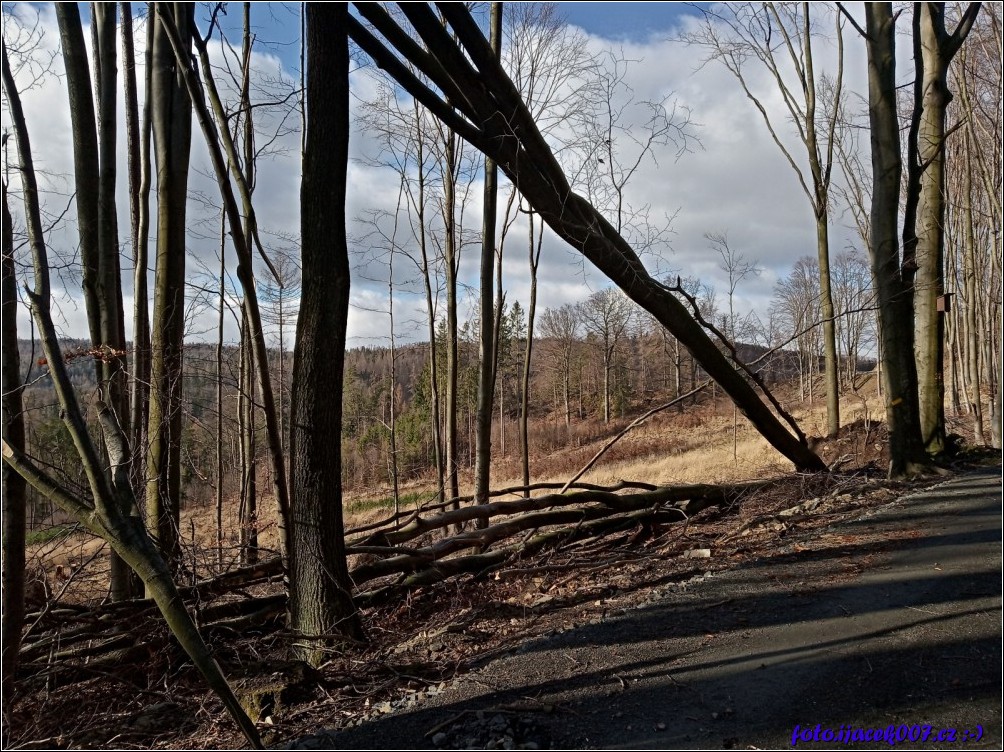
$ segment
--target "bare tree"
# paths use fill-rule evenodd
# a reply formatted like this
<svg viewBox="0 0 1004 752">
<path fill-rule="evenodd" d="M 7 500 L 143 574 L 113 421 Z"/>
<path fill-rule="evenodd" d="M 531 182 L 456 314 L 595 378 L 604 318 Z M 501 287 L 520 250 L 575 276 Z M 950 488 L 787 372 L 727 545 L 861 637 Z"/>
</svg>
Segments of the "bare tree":
<svg viewBox="0 0 1004 752">
<path fill-rule="evenodd" d="M 25 553 L 27 488 L 24 479 L 6 463 L 2 467 L 3 518 L 2 523 L 2 647 L 3 669 L 2 682 L 5 722 L 9 722 L 8 710 L 11 706 L 25 611 Z M 2 184 L 3 217 L 2 240 L 2 344 L 2 437 L 4 442 L 20 452 L 25 452 L 25 430 L 22 400 L 21 366 L 18 346 L 17 319 L 18 300 L 12 219 L 8 203 L 6 178 Z"/>
<path fill-rule="evenodd" d="M 145 95 L 142 120 L 139 112 L 131 3 L 124 1 L 121 5 L 122 17 L 123 78 L 125 93 L 126 134 L 131 238 L 134 265 L 133 280 L 133 353 L 130 378 L 130 415 L 134 484 L 137 498 L 142 503 L 145 494 L 146 448 L 149 415 L 150 351 L 151 341 L 147 276 L 148 266 L 151 171 L 150 149 L 152 125 L 151 108 L 153 31 L 155 24 L 148 22 L 145 58 Z"/>
<path fill-rule="evenodd" d="M 151 113 L 154 149 L 157 165 L 157 237 L 152 346 L 147 465 L 146 514 L 148 528 L 170 561 L 176 561 L 180 551 L 179 532 L 181 489 L 181 463 L 183 341 L 185 322 L 186 205 L 191 139 L 191 103 L 167 30 L 151 18 L 154 27 L 152 48 Z M 194 22 L 192 5 L 165 4 L 157 6 L 157 13 L 169 16 L 179 30 L 185 53 L 191 48 L 191 32 Z"/>
<path fill-rule="evenodd" d="M 479 342 L 480 354 L 477 399 L 475 485 L 475 504 L 487 504 L 489 497 L 491 457 L 491 435 L 493 404 L 497 368 L 495 342 L 495 299 L 493 278 L 496 254 L 497 170 L 493 158 L 486 155 L 484 169 L 484 191 L 480 283 L 480 329 Z M 501 47 L 503 2 L 492 2 L 490 16 L 490 45 L 500 60 Z"/>
<path fill-rule="evenodd" d="M 820 314 L 820 299 L 818 287 L 818 272 L 815 259 L 806 256 L 797 260 L 786 278 L 777 281 L 772 306 L 777 312 L 788 336 L 795 338 L 799 372 L 800 399 L 813 400 L 813 379 L 817 373 L 822 348 L 817 324 Z"/>
<path fill-rule="evenodd" d="M 898 225 L 902 167 L 896 97 L 895 51 L 895 19 L 890 2 L 876 2 L 865 5 L 866 28 L 864 32 L 868 55 L 869 105 L 873 183 L 871 205 L 871 267 L 878 307 L 879 336 L 886 401 L 886 421 L 889 432 L 890 476 L 899 477 L 922 471 L 926 466 L 924 447 L 921 440 L 916 375 L 913 350 L 913 313 L 900 263 Z"/>
<path fill-rule="evenodd" d="M 71 383 L 51 315 L 51 289 L 48 253 L 43 233 L 36 180 L 27 126 L 4 44 L 2 75 L 18 147 L 29 241 L 34 269 L 34 285 L 28 296 L 46 360 L 60 406 L 62 421 L 71 438 L 87 479 L 89 498 L 73 494 L 43 471 L 23 452 L 5 440 L 2 445 L 3 460 L 28 482 L 38 493 L 54 502 L 86 529 L 106 540 L 140 577 L 180 644 L 217 694 L 254 749 L 262 746 L 256 728 L 245 713 L 200 634 L 175 585 L 168 564 L 140 522 L 131 514 L 135 501 L 128 467 L 129 457 L 127 438 L 114 411 L 100 399 L 96 406 L 110 472 L 106 475 L 103 463 L 87 429 L 83 413 Z"/>
<path fill-rule="evenodd" d="M 726 273 L 728 280 L 728 317 L 724 331 L 733 346 L 737 346 L 739 337 L 738 318 L 735 312 L 735 294 L 739 284 L 748 277 L 759 276 L 761 270 L 756 261 L 748 261 L 742 252 L 730 245 L 727 234 L 723 232 L 705 234 L 705 238 L 720 257 L 720 268 Z M 733 420 L 733 452 L 734 462 L 738 463 L 738 412 L 734 407 Z"/>
<path fill-rule="evenodd" d="M 981 2 L 968 4 L 955 30 L 950 34 L 945 25 L 945 5 L 941 3 L 920 3 L 914 6 L 913 24 L 915 69 L 913 112 L 908 143 L 907 182 L 903 237 L 904 280 L 912 291 L 915 351 L 922 439 L 928 451 L 937 454 L 945 448 L 944 404 L 944 255 L 946 115 L 951 95 L 948 83 L 948 69 L 953 58 L 962 46 L 979 12 Z"/>
<path fill-rule="evenodd" d="M 596 346 L 600 353 L 602 365 L 603 393 L 603 418 L 605 423 L 609 423 L 611 415 L 611 380 L 614 370 L 616 356 L 633 318 L 634 307 L 631 301 L 617 288 L 605 288 L 590 295 L 588 299 L 578 306 L 578 313 L 585 330 L 596 338 Z"/>
<path fill-rule="evenodd" d="M 826 465 L 809 448 L 790 421 L 786 428 L 739 372 L 727 360 L 672 292 L 650 275 L 632 248 L 595 207 L 575 193 L 508 77 L 494 59 L 492 50 L 465 7 L 446 4 L 438 7 L 457 39 L 453 40 L 426 4 L 407 4 L 402 8 L 425 43 L 424 49 L 406 40 L 403 30 L 377 5 L 360 4 L 353 6 L 382 33 L 396 52 L 377 39 L 356 17 L 347 17 L 350 35 L 363 50 L 452 129 L 483 152 L 490 153 L 552 230 L 581 252 L 643 308 L 651 312 L 686 345 L 714 379 L 718 380 L 766 439 L 802 469 L 822 470 Z M 439 87 L 450 104 L 414 77 L 396 54 L 403 55 Z M 500 110 L 508 114 L 504 119 L 496 116 Z"/>
<path fill-rule="evenodd" d="M 578 340 L 579 320 L 575 306 L 568 303 L 558 308 L 546 308 L 540 319 L 542 336 L 553 340 L 554 363 L 552 367 L 558 374 L 561 380 L 564 409 L 564 417 L 566 428 L 571 428 L 571 374 L 574 349 Z"/>
<path fill-rule="evenodd" d="M 362 639 L 363 633 L 352 599 L 346 560 L 342 517 L 341 450 L 343 369 L 349 300 L 349 265 L 344 213 L 349 132 L 349 58 L 346 31 L 347 5 L 310 3 L 306 9 L 307 60 L 306 130 L 301 191 L 301 227 L 303 287 L 295 350 L 291 410 L 291 495 L 296 501 L 289 552 L 290 596 L 290 627 L 298 636 L 296 654 L 316 666 L 325 656 L 325 646 L 338 638 Z"/>
<path fill-rule="evenodd" d="M 842 94 L 843 57 L 842 18 L 835 13 L 834 37 L 837 45 L 837 61 L 834 83 L 822 88 L 815 69 L 812 16 L 809 3 L 769 3 L 720 5 L 705 12 L 705 23 L 698 31 L 684 35 L 684 41 L 707 49 L 711 59 L 721 62 L 739 82 L 748 98 L 759 112 L 772 138 L 793 170 L 810 204 L 815 219 L 827 395 L 827 436 L 836 436 L 840 428 L 838 366 L 833 301 L 830 287 L 829 216 L 829 195 L 837 124 Z M 808 172 L 803 168 L 781 138 L 760 94 L 753 92 L 747 65 L 753 60 L 766 69 L 781 95 L 787 113 L 808 158 Z M 832 95 L 825 108 L 820 107 L 816 88 L 828 89 Z M 794 82 L 787 73 L 788 68 L 794 72 Z M 821 120 L 824 132 L 818 132 Z"/>
<path fill-rule="evenodd" d="M 589 151 L 590 129 L 600 85 L 596 62 L 588 49 L 586 38 L 581 32 L 565 23 L 558 15 L 559 6 L 554 3 L 533 4 L 517 2 L 510 7 L 504 29 L 506 41 L 503 52 L 503 64 L 545 138 L 555 145 L 558 154 Z M 520 440 L 523 480 L 525 487 L 530 483 L 529 429 L 528 425 L 537 300 L 537 282 L 545 225 L 537 221 L 531 206 L 526 211 L 528 230 L 528 255 L 530 286 L 520 392 Z"/>
</svg>

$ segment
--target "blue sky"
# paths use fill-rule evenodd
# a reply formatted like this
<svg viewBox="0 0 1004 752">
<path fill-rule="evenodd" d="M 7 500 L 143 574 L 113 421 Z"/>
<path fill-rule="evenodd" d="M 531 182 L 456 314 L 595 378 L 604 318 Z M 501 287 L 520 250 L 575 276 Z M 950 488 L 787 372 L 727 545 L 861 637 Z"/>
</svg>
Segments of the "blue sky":
<svg viewBox="0 0 1004 752">
<path fill-rule="evenodd" d="M 696 10 L 688 3 L 674 2 L 560 2 L 559 6 L 561 14 L 570 22 L 582 28 L 589 33 L 611 39 L 623 39 L 634 42 L 647 40 L 650 35 L 663 32 L 676 24 L 683 16 L 696 15 Z"/>
<path fill-rule="evenodd" d="M 580 27 L 589 34 L 615 41 L 634 42 L 646 42 L 650 37 L 663 35 L 684 17 L 699 14 L 693 4 L 680 2 L 558 2 L 559 13 L 570 23 Z M 299 5 L 294 3 L 255 3 L 252 7 L 252 23 L 258 36 L 258 41 L 279 57 L 288 69 L 293 70 L 299 68 Z M 228 14 L 219 20 L 232 43 L 237 44 L 240 38 L 242 12 L 238 4 L 231 4 Z M 198 16 L 200 22 L 207 17 L 207 10 L 200 5 Z M 82 8 L 86 18 L 87 9 Z"/>
</svg>

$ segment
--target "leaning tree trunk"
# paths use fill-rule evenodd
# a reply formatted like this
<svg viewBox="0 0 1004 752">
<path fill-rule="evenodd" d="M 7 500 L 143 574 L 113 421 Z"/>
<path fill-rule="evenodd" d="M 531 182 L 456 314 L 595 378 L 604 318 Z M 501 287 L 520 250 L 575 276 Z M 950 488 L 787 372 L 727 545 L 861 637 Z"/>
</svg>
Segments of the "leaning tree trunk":
<svg viewBox="0 0 1004 752">
<path fill-rule="evenodd" d="M 804 441 L 781 423 L 741 374 L 716 347 L 703 329 L 665 285 L 652 278 L 631 247 L 589 202 L 573 192 L 555 157 L 541 135 L 518 92 L 499 65 L 490 46 L 465 7 L 448 4 L 437 6 L 464 48 L 463 53 L 427 4 L 400 4 L 400 8 L 426 43 L 426 52 L 415 50 L 402 31 L 379 5 L 361 3 L 353 6 L 368 20 L 442 90 L 461 115 L 429 89 L 352 15 L 347 20 L 353 39 L 385 69 L 450 128 L 485 153 L 491 155 L 550 227 L 579 251 L 635 301 L 681 340 L 713 379 L 717 380 L 766 439 L 801 470 L 823 470 L 826 466 Z"/>
<path fill-rule="evenodd" d="M 343 372 L 350 278 L 345 226 L 345 207 L 349 133 L 349 57 L 345 23 L 347 5 L 310 3 L 306 10 L 307 58 L 306 127 L 301 194 L 302 297 L 295 344 L 291 402 L 292 526 L 289 537 L 290 627 L 297 636 L 294 651 L 313 666 L 323 661 L 335 634 L 358 640 L 364 635 L 352 599 L 346 560 L 342 512 L 341 453 Z"/>
<path fill-rule="evenodd" d="M 2 65 L 3 86 L 6 93 L 20 156 L 28 240 L 34 267 L 34 288 L 27 293 L 58 402 L 63 423 L 73 443 L 87 478 L 91 498 L 85 500 L 68 492 L 35 466 L 20 449 L 4 440 L 2 445 L 3 461 L 24 478 L 39 493 L 69 514 L 83 527 L 107 541 L 142 580 L 179 642 L 225 706 L 254 749 L 262 746 L 256 728 L 241 707 L 214 658 L 203 640 L 172 579 L 168 565 L 137 518 L 130 514 L 135 504 L 128 467 L 129 457 L 128 441 L 115 413 L 99 399 L 96 406 L 110 470 L 107 475 L 90 435 L 59 346 L 58 336 L 51 315 L 51 289 L 47 254 L 27 126 L 4 46 Z"/>
</svg>

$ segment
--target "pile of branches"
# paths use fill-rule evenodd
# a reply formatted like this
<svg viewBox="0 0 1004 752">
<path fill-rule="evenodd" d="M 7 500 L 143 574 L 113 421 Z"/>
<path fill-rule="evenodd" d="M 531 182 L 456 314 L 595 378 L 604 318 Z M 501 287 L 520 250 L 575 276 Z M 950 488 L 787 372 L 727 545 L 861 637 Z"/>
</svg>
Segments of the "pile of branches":
<svg viewBox="0 0 1004 752">
<path fill-rule="evenodd" d="M 620 531 L 689 521 L 708 508 L 734 510 L 743 499 L 797 483 L 801 494 L 819 494 L 834 481 L 828 475 L 793 476 L 729 485 L 700 484 L 665 487 L 623 481 L 611 487 L 580 483 L 571 492 L 554 492 L 528 497 L 524 493 L 565 490 L 559 483 L 497 490 L 488 504 L 459 506 L 466 498 L 431 505 L 348 531 L 347 553 L 355 564 L 350 572 L 356 587 L 355 602 L 361 610 L 380 606 L 410 591 L 463 575 L 482 575 L 542 552 L 597 541 Z M 141 599 L 92 607 L 55 603 L 28 617 L 29 629 L 21 646 L 18 674 L 23 686 L 49 689 L 120 671 L 123 665 L 145 665 L 174 653 L 153 600 Z M 281 560 L 273 558 L 179 589 L 204 635 L 211 641 L 243 634 L 281 629 L 286 604 Z M 498 498 L 515 494 L 520 497 L 510 501 Z"/>
</svg>

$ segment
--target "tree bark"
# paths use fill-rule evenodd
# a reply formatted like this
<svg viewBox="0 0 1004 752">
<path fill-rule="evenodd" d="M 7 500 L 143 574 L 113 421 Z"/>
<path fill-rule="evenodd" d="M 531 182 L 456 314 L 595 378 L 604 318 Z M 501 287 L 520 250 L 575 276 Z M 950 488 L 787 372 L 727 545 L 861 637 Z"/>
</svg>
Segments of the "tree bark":
<svg viewBox="0 0 1004 752">
<path fill-rule="evenodd" d="M 480 280 L 480 362 L 477 404 L 476 435 L 475 504 L 487 504 L 490 484 L 491 454 L 491 444 L 493 401 L 498 363 L 495 347 L 495 293 L 493 279 L 496 238 L 497 186 L 497 169 L 493 159 L 486 156 L 484 171 L 484 196 Z M 492 2 L 490 17 L 490 43 L 498 60 L 500 56 L 501 40 L 502 2 Z"/>
<path fill-rule="evenodd" d="M 457 150 L 455 133 L 449 131 L 444 145 L 445 155 L 443 170 L 444 261 L 446 268 L 447 315 L 446 320 L 446 356 L 445 453 L 446 491 L 449 498 L 456 499 L 459 495 L 459 449 L 457 417 L 459 406 L 458 383 L 459 369 L 457 299 L 459 256 L 456 228 L 456 170 Z"/>
<path fill-rule="evenodd" d="M 143 581 L 175 635 L 211 687 L 218 695 L 253 747 L 261 749 L 261 742 L 254 726 L 240 706 L 219 667 L 199 633 L 174 584 L 167 564 L 137 518 L 125 513 L 135 505 L 128 469 L 128 443 L 114 412 L 99 400 L 97 404 L 99 421 L 111 470 L 107 476 L 90 437 L 59 346 L 58 337 L 51 316 L 51 290 L 47 255 L 27 127 L 4 46 L 2 75 L 18 145 L 21 167 L 29 243 L 33 261 L 35 285 L 28 294 L 65 426 L 74 444 L 86 475 L 93 506 L 70 494 L 33 465 L 23 453 L 5 440 L 2 447 L 4 462 L 16 471 L 44 497 L 56 503 L 84 527 L 109 542 Z"/>
<path fill-rule="evenodd" d="M 307 56 L 306 129 L 301 190 L 301 222 L 303 287 L 295 347 L 291 404 L 291 497 L 295 500 L 289 545 L 290 627 L 299 637 L 294 651 L 304 660 L 316 666 L 324 659 L 326 647 L 339 635 L 361 640 L 363 632 L 352 599 L 345 556 L 341 478 L 342 386 L 350 275 L 344 216 L 349 134 L 349 59 L 345 20 L 348 15 L 346 5 L 309 3 L 306 10 Z"/>
<path fill-rule="evenodd" d="M 965 292 L 965 307 L 964 330 L 966 361 L 965 367 L 968 377 L 967 401 L 972 415 L 974 435 L 978 444 L 985 441 L 983 418 L 981 381 L 979 352 L 980 348 L 980 338 L 977 325 L 977 305 L 978 298 L 976 260 L 976 247 L 972 193 L 973 188 L 972 173 L 972 145 L 970 141 L 971 133 L 966 133 L 965 163 L 962 167 L 963 189 L 962 205 L 963 239 L 963 284 Z"/>
<path fill-rule="evenodd" d="M 922 470 L 925 462 L 916 392 L 916 371 L 913 354 L 913 314 L 901 271 L 898 228 L 900 185 L 902 169 L 896 96 L 895 57 L 895 21 L 890 2 L 876 2 L 865 5 L 868 56 L 869 98 L 873 184 L 871 210 L 871 233 L 870 254 L 878 307 L 879 340 L 890 454 L 889 477 L 902 477 Z"/>
<path fill-rule="evenodd" d="M 540 228 L 539 240 L 535 240 L 534 216 L 532 210 L 528 215 L 528 256 L 530 272 L 530 284 L 525 347 L 522 369 L 520 415 L 520 442 L 523 485 L 528 487 L 530 483 L 529 427 L 530 387 L 537 299 L 537 287 L 538 271 L 543 238 L 543 227 Z M 568 421 L 568 398 L 566 381 L 565 410 Z M 530 493 L 527 489 L 524 495 L 528 498 Z"/>
<path fill-rule="evenodd" d="M 150 148 L 151 134 L 151 110 L 153 23 L 147 23 L 145 79 L 145 96 L 142 123 L 139 116 L 131 8 L 131 2 L 122 2 L 122 10 L 124 83 L 131 226 L 134 265 L 133 284 L 133 351 L 130 405 L 131 442 L 133 450 L 133 483 L 137 499 L 142 503 L 145 492 L 146 450 L 149 413 L 150 355 L 150 330 L 147 274 L 149 238 L 149 197 L 151 182 Z"/>
<path fill-rule="evenodd" d="M 92 21 L 96 96 L 92 96 L 91 81 L 79 10 L 76 5 L 58 6 L 57 12 L 66 70 L 73 133 L 76 200 L 83 274 L 83 287 L 100 398 L 112 407 L 127 430 L 129 417 L 126 378 L 124 323 L 120 276 L 115 199 L 116 167 L 116 21 L 114 4 L 95 5 Z M 110 554 L 110 592 L 112 600 L 121 600 L 132 595 L 128 568 L 113 550 Z M 94 102 L 96 97 L 98 119 L 96 124 Z"/>
<path fill-rule="evenodd" d="M 16 673 L 24 616 L 26 512 L 27 495 L 25 480 L 5 463 L 2 468 L 3 513 L 2 520 L 2 628 L 2 675 L 3 707 L 5 721 L 9 722 L 8 712 L 14 697 L 14 677 Z M 25 429 L 23 416 L 21 370 L 17 330 L 17 309 L 19 305 L 14 257 L 13 225 L 7 198 L 7 182 L 2 182 L 3 214 L 2 245 L 2 345 L 2 440 L 22 452 L 25 448 Z"/>
<path fill-rule="evenodd" d="M 191 102 L 170 41 L 163 24 L 154 24 L 150 98 L 154 150 L 157 166 L 157 244 L 151 352 L 151 388 L 149 408 L 146 504 L 148 529 L 169 563 L 176 563 L 180 552 L 179 532 L 181 491 L 180 462 L 183 386 L 183 345 L 185 317 L 186 213 L 192 110 Z M 194 7 L 184 3 L 161 3 L 155 12 L 171 17 L 182 38 L 185 51 L 190 50 Z"/>
<path fill-rule="evenodd" d="M 945 170 L 945 124 L 948 105 L 952 98 L 947 77 L 950 62 L 965 39 L 981 3 L 971 3 L 955 32 L 950 35 L 945 28 L 945 4 L 925 2 L 915 5 L 914 34 L 919 36 L 914 45 L 920 52 L 916 74 L 920 82 L 920 111 L 917 124 L 916 152 L 909 155 L 918 172 L 916 223 L 913 229 L 916 240 L 914 259 L 916 270 L 914 281 L 914 333 L 921 433 L 927 451 L 935 455 L 945 449 L 944 374 L 944 311 L 939 311 L 938 300 L 945 294 L 944 271 Z"/>
</svg>

